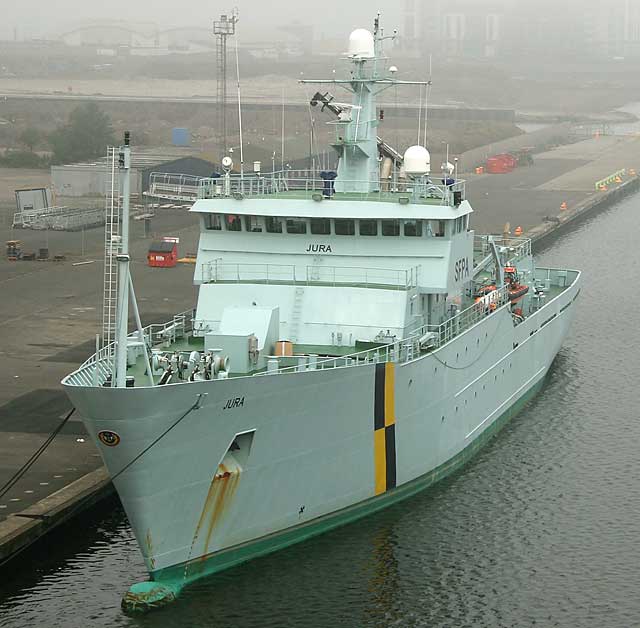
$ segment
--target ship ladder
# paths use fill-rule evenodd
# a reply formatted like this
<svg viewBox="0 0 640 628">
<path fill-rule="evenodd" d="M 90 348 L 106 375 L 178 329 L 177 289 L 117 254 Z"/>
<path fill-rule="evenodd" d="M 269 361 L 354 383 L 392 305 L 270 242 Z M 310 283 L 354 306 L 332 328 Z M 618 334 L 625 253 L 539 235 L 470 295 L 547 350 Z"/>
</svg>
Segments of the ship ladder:
<svg viewBox="0 0 640 628">
<path fill-rule="evenodd" d="M 298 336 L 302 313 L 302 307 L 304 296 L 304 288 L 299 286 L 295 288 L 294 304 L 293 302 L 290 330 L 290 340 L 294 343 L 298 341 Z"/>
<path fill-rule="evenodd" d="M 118 267 L 116 257 L 120 249 L 121 201 L 118 161 L 118 148 L 108 147 L 107 166 L 108 170 L 106 196 L 105 227 L 105 253 L 103 294 L 102 347 L 112 346 L 115 341 L 117 309 L 118 279 Z"/>
</svg>

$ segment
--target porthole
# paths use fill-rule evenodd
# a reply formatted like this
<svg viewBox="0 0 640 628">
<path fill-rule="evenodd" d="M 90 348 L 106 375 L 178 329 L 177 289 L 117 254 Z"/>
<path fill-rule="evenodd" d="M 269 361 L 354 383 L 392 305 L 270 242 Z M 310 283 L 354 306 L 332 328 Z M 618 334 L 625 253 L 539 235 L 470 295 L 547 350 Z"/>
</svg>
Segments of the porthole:
<svg viewBox="0 0 640 628">
<path fill-rule="evenodd" d="M 446 416 L 442 415 L 441 420 L 441 422 L 444 422 L 445 421 L 445 417 Z"/>
</svg>

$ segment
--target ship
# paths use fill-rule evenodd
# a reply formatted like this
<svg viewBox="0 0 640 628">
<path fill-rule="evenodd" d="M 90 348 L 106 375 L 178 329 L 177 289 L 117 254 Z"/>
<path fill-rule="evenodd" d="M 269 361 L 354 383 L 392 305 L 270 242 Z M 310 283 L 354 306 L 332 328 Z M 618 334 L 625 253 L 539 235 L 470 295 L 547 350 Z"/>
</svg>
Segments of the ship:
<svg viewBox="0 0 640 628">
<path fill-rule="evenodd" d="M 539 391 L 569 329 L 582 280 L 579 270 L 536 266 L 528 238 L 477 234 L 471 227 L 472 206 L 466 196 L 466 184 L 447 160 L 434 175 L 427 146 L 410 146 L 402 154 L 378 137 L 380 116 L 375 97 L 385 89 L 420 83 L 399 80 L 384 51 L 386 36 L 377 17 L 372 30 L 360 28 L 350 34 L 346 78 L 311 82 L 346 89 L 353 95 L 349 103 L 337 103 L 328 90 L 314 95 L 335 129 L 336 170 L 238 172 L 229 156 L 222 159 L 223 173 L 181 184 L 180 194 L 192 193 L 201 231 L 193 277 L 198 289 L 197 304 L 164 323 L 142 327 L 133 287 L 128 246 L 130 141 L 110 150 L 112 181 L 107 208 L 103 337 L 94 355 L 61 382 L 104 459 L 144 558 L 150 580 L 133 584 L 122 599 L 125 610 L 145 610 L 170 602 L 192 581 L 357 520 L 416 494 L 458 469 Z M 127 329 L 130 310 L 136 319 L 135 330 Z M 171 188 L 169 176 L 155 184 Z"/>
</svg>

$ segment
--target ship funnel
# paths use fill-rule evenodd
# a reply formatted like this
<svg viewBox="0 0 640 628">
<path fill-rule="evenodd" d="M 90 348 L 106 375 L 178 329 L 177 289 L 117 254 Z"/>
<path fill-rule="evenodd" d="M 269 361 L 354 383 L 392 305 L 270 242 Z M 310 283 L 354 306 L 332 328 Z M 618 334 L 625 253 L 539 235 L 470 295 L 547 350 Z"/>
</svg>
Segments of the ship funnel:
<svg viewBox="0 0 640 628">
<path fill-rule="evenodd" d="M 430 156 L 429 152 L 425 147 L 418 145 L 414 145 L 407 149 L 404 154 L 404 169 L 407 175 L 412 176 L 422 176 L 430 173 Z"/>
<path fill-rule="evenodd" d="M 372 33 L 365 29 L 356 29 L 350 34 L 349 41 L 348 56 L 353 58 L 366 59 L 370 59 L 375 58 L 375 51 L 374 38 Z"/>
</svg>

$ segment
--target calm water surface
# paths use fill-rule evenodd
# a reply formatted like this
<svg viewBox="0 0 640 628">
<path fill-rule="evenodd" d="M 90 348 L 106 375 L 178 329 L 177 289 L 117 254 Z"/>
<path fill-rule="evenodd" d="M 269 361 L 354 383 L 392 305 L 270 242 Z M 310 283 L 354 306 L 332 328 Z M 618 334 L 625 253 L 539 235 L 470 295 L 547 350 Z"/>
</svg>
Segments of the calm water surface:
<svg viewBox="0 0 640 628">
<path fill-rule="evenodd" d="M 52 537 L 25 556 L 24 565 L 0 573 L 0 627 L 9 628 L 40 626 L 65 627 L 273 627 L 306 626 L 333 627 L 424 626 L 620 628 L 640 625 L 640 426 L 639 291 L 635 288 L 640 271 L 637 227 L 640 214 L 640 197 L 633 197 L 590 220 L 539 254 L 541 264 L 583 268 L 586 280 L 572 331 L 552 368 L 543 392 L 459 473 L 411 500 L 342 529 L 202 581 L 186 591 L 174 606 L 143 617 L 129 618 L 120 611 L 120 597 L 130 584 L 145 577 L 144 567 L 123 512 L 113 503 Z"/>
</svg>

